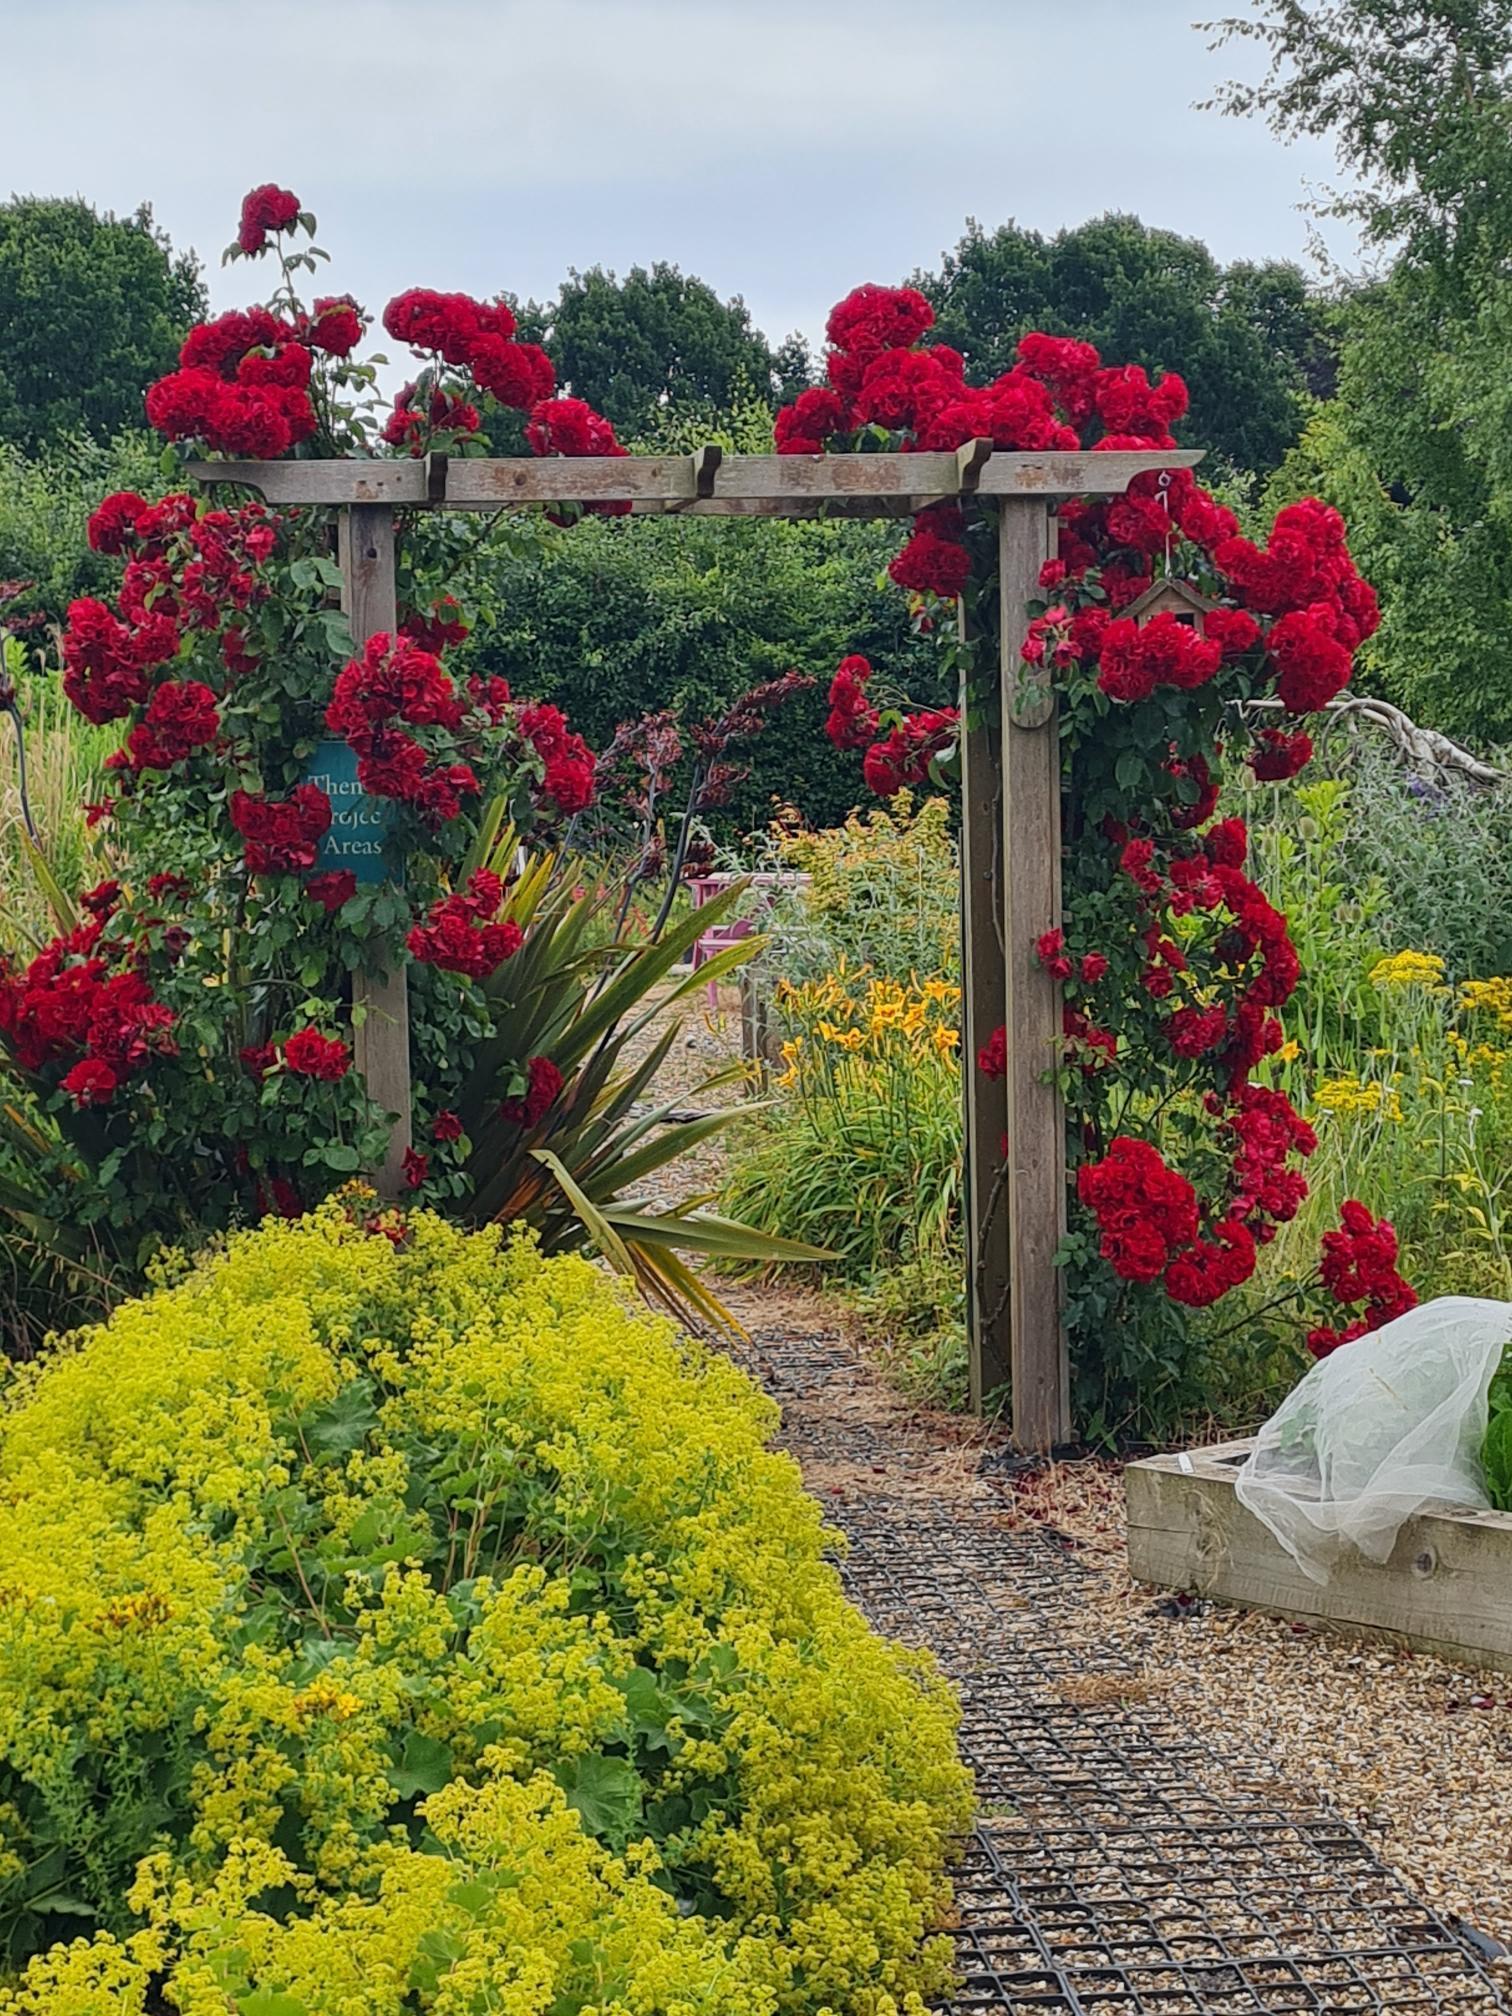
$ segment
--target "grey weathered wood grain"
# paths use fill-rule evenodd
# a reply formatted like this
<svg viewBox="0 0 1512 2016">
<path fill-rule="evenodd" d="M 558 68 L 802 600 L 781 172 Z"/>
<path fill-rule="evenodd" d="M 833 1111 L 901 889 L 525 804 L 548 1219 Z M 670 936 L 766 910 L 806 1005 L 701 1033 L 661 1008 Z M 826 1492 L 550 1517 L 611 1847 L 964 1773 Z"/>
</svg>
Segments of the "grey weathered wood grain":
<svg viewBox="0 0 1512 2016">
<path fill-rule="evenodd" d="M 1007 1030 L 1007 1165 L 1013 1437 L 1024 1448 L 1045 1449 L 1070 1438 L 1069 1367 L 1062 1311 L 1063 1275 L 1055 1260 L 1066 1229 L 1065 1109 L 1053 1077 L 1063 1052 L 1060 989 L 1035 956 L 1036 939 L 1061 922 L 1061 760 L 1055 693 L 1048 682 L 1032 686 L 1019 652 L 1028 624 L 1025 602 L 1038 594 L 1038 575 L 1051 550 L 1053 525 L 1046 501 L 1005 500 L 1000 511 L 1003 923 Z"/>
<path fill-rule="evenodd" d="M 1131 1464 L 1126 1471 L 1129 1571 L 1140 1582 L 1183 1590 L 1366 1637 L 1392 1639 L 1469 1663 L 1512 1668 L 1512 1514 L 1428 1509 L 1405 1522 L 1388 1563 L 1379 1566 L 1351 1550 L 1334 1565 L 1326 1584 L 1308 1578 L 1264 1526 L 1236 1499 L 1234 1478 L 1251 1444 L 1240 1440 L 1179 1456 L 1165 1455 Z"/>
<path fill-rule="evenodd" d="M 964 1129 L 964 1213 L 967 1254 L 967 1316 L 970 1406 L 980 1414 L 987 1396 L 1008 1381 L 1011 1372 L 1007 1190 L 1001 1149 L 1008 1118 L 1004 1082 L 987 1078 L 976 1066 L 977 1052 L 1008 1016 L 1003 953 L 1001 719 L 999 707 L 978 701 L 973 715 L 964 668 L 961 696 L 962 1031 L 961 1046 Z M 969 640 L 963 605 L 957 614 L 963 643 Z"/>
<path fill-rule="evenodd" d="M 411 1143 L 410 1039 L 406 972 L 401 962 L 385 975 L 360 970 L 353 975 L 354 1057 L 372 1098 L 395 1117 L 387 1154 L 372 1176 L 382 1197 L 396 1198 L 403 1187 L 402 1160 Z M 344 585 L 343 602 L 358 649 L 376 632 L 393 633 L 397 627 L 395 532 L 393 510 L 389 504 L 358 504 L 344 513 L 340 543 Z"/>
<path fill-rule="evenodd" d="M 1138 472 L 1195 465 L 1200 451 L 1159 450 L 1041 455 L 994 451 L 981 460 L 982 444 L 970 443 L 960 453 L 730 456 L 710 471 L 706 454 L 642 457 L 448 458 L 444 500 L 431 495 L 435 468 L 423 459 L 192 463 L 187 473 L 199 483 L 236 483 L 277 504 L 370 504 L 484 511 L 557 502 L 628 501 L 651 507 L 679 506 L 704 515 L 743 515 L 758 507 L 805 511 L 826 503 L 875 506 L 881 515 L 906 515 L 924 501 L 974 488 L 980 496 L 1060 496 L 1121 492 Z M 700 495 L 701 475 L 709 491 Z"/>
</svg>

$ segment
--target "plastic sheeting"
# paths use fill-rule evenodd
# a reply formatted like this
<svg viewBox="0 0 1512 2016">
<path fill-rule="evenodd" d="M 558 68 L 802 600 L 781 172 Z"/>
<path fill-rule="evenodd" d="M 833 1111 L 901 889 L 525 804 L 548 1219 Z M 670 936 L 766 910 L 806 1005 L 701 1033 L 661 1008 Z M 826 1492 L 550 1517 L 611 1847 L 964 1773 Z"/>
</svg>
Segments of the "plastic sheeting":
<svg viewBox="0 0 1512 2016">
<path fill-rule="evenodd" d="M 1237 1478 L 1237 1495 L 1314 1581 L 1327 1581 L 1330 1565 L 1351 1545 L 1373 1562 L 1387 1562 L 1402 1523 L 1429 1503 L 1469 1508 L 1488 1506 L 1479 1455 L 1487 1427 L 1489 1386 L 1512 1334 L 1512 1303 L 1450 1296 L 1413 1309 L 1380 1329 L 1336 1350 L 1310 1369 L 1263 1428 Z"/>
</svg>

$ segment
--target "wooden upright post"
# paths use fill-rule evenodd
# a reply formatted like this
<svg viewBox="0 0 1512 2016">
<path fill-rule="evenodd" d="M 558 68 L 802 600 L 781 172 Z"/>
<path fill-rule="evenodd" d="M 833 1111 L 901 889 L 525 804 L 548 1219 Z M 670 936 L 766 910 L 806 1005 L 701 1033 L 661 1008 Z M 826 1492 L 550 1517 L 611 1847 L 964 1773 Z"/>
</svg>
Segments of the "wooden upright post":
<svg viewBox="0 0 1512 2016">
<path fill-rule="evenodd" d="M 396 1118 L 382 1167 L 370 1173 L 382 1197 L 397 1198 L 403 1186 L 403 1158 L 411 1143 L 410 1040 L 406 972 L 398 962 L 385 977 L 359 969 L 353 976 L 354 1056 L 371 1097 Z M 340 554 L 343 578 L 343 606 L 358 650 L 377 632 L 395 633 L 397 618 L 394 514 L 388 504 L 353 504 L 341 513 Z"/>
<path fill-rule="evenodd" d="M 1023 1447 L 1042 1451 L 1070 1438 L 1069 1371 L 1062 1312 L 1062 1276 L 1054 1261 L 1067 1226 L 1064 1105 L 1055 1081 L 1063 1046 L 1060 991 L 1036 957 L 1036 939 L 1061 922 L 1061 769 L 1056 697 L 1048 668 L 1028 667 L 1019 654 L 1028 624 L 1025 602 L 1038 593 L 1039 573 L 1051 550 L 1052 519 L 1046 499 L 1004 497 L 999 508 L 1003 802 L 1003 921 L 1007 1030 L 1007 1198 L 1013 1438 Z"/>
<path fill-rule="evenodd" d="M 995 693 L 988 703 L 970 691 L 973 662 L 964 652 L 960 697 L 962 798 L 961 849 L 962 893 L 962 1086 L 965 1128 L 964 1190 L 970 1406 L 981 1414 L 988 1395 L 1008 1382 L 1011 1372 L 1007 1192 L 1002 1150 L 1007 1112 L 1003 1081 L 990 1079 L 976 1067 L 977 1053 L 1007 1017 L 1003 935 L 1001 723 Z M 958 618 L 963 648 L 970 640 L 964 605 Z"/>
</svg>

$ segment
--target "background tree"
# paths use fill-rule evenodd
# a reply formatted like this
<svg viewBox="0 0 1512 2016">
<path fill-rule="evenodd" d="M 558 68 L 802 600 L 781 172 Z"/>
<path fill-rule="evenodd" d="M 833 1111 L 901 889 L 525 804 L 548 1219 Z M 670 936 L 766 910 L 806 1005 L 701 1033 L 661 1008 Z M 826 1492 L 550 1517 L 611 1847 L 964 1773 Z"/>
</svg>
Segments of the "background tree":
<svg viewBox="0 0 1512 2016">
<path fill-rule="evenodd" d="M 504 675 L 514 687 L 559 704 L 594 749 L 606 746 L 620 722 L 671 707 L 686 733 L 699 720 L 718 713 L 745 688 L 793 669 L 814 675 L 818 685 L 782 710 L 752 749 L 752 774 L 712 824 L 727 838 L 764 827 L 777 801 L 796 804 L 814 825 L 836 822 L 865 796 L 854 761 L 836 752 L 823 734 L 828 682 L 841 656 L 858 649 L 913 695 L 946 701 L 936 650 L 909 629 L 906 599 L 885 581 L 885 567 L 897 547 L 896 528 L 886 523 L 646 517 L 586 520 L 520 540 L 490 562 L 486 610 L 466 648 L 469 665 Z"/>
<path fill-rule="evenodd" d="M 938 334 L 965 354 L 969 372 L 989 374 L 1009 368 L 1019 336 L 1032 327 L 1088 339 L 1108 354 L 1146 365 L 1178 368 L 1193 394 L 1189 433 L 1234 470 L 1266 471 L 1274 467 L 1300 434 L 1307 392 L 1327 388 L 1330 371 L 1329 313 L 1294 264 L 1278 261 L 1222 267 L 1200 241 L 1147 226 L 1134 216 L 1112 213 L 1048 237 L 1010 222 L 989 233 L 973 219 L 955 250 L 945 254 L 939 272 L 920 272 L 913 279 L 936 306 Z"/>
<path fill-rule="evenodd" d="M 724 302 L 708 284 L 665 262 L 633 267 L 622 280 L 599 267 L 570 273 L 553 305 L 528 304 L 521 332 L 545 343 L 564 385 L 611 418 L 622 435 L 634 437 L 653 427 L 664 410 L 697 402 L 728 409 L 743 384 L 764 400 L 786 399 L 806 377 L 806 355 L 800 338 L 791 338 L 776 352 L 753 324 L 740 296 Z"/>
<path fill-rule="evenodd" d="M 104 441 L 124 427 L 141 425 L 144 386 L 171 367 L 185 328 L 205 313 L 206 297 L 194 254 L 175 253 L 145 204 L 129 219 L 101 213 L 79 198 L 18 197 L 0 207 L 0 436 L 31 450 L 82 431 Z"/>
<path fill-rule="evenodd" d="M 1512 639 L 1512 385 L 1506 368 L 1512 325 L 1512 0 L 1334 0 L 1304 9 L 1293 0 L 1257 0 L 1255 18 L 1210 24 L 1218 47 L 1237 37 L 1261 42 L 1271 59 L 1260 83 L 1225 85 L 1215 100 L 1227 112 L 1264 115 L 1279 135 L 1330 135 L 1362 185 L 1331 200 L 1328 210 L 1355 223 L 1365 243 L 1397 253 L 1387 274 L 1348 303 L 1336 399 L 1316 416 L 1273 488 L 1272 503 L 1311 487 L 1353 512 L 1351 538 L 1363 569 L 1382 591 L 1383 623 L 1362 660 L 1367 678 L 1430 725 L 1480 744 L 1512 741 L 1512 689 L 1505 675 Z"/>
</svg>

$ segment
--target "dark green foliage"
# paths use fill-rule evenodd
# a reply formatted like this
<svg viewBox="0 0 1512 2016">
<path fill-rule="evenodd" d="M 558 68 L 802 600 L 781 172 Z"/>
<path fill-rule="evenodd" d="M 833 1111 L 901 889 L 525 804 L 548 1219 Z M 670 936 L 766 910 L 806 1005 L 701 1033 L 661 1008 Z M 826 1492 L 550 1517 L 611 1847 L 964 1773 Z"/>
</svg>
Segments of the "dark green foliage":
<svg viewBox="0 0 1512 2016">
<path fill-rule="evenodd" d="M 1329 137 L 1365 186 L 1335 199 L 1326 213 L 1355 218 L 1371 242 L 1384 245 L 1405 241 L 1409 261 L 1477 266 L 1490 239 L 1505 243 L 1512 198 L 1512 127 L 1507 118 L 1508 85 L 1512 78 L 1512 0 L 1271 0 L 1254 0 L 1252 16 L 1205 24 L 1218 49 L 1239 40 L 1266 50 L 1268 67 L 1259 81 L 1227 82 L 1216 95 L 1219 109 L 1237 116 L 1261 114 L 1279 137 Z"/>
<path fill-rule="evenodd" d="M 626 440 L 655 426 L 663 410 L 701 402 L 728 409 L 743 386 L 765 399 L 786 399 L 806 381 L 806 356 L 800 338 L 791 338 L 776 352 L 753 324 L 740 296 L 725 302 L 704 281 L 660 260 L 648 269 L 634 266 L 622 280 L 598 267 L 568 276 L 555 303 L 544 309 L 532 303 L 521 314 L 521 333 L 546 344 L 563 387 L 606 414 Z"/>
<path fill-rule="evenodd" d="M 187 324 L 206 313 L 206 295 L 193 254 L 175 254 L 145 204 L 129 219 L 100 214 L 79 198 L 16 197 L 0 207 L 0 436 L 31 450 L 82 432 L 101 440 L 141 423 L 143 390 L 153 378 L 172 368 Z"/>
<path fill-rule="evenodd" d="M 1218 98 L 1225 110 L 1264 114 L 1278 134 L 1330 135 L 1363 187 L 1330 206 L 1359 225 L 1368 243 L 1403 248 L 1387 280 L 1358 294 L 1347 308 L 1337 399 L 1314 419 L 1270 502 L 1315 489 L 1346 510 L 1359 564 L 1381 593 L 1384 623 L 1363 658 L 1363 677 L 1431 726 L 1478 744 L 1512 739 L 1512 686 L 1504 674 L 1512 648 L 1512 392 L 1506 368 L 1512 312 L 1512 0 L 1333 0 L 1304 8 L 1288 0 L 1261 0 L 1255 20 L 1220 24 L 1220 42 L 1242 36 L 1267 48 L 1270 66 L 1259 84 L 1228 84 Z"/>
<path fill-rule="evenodd" d="M 989 233 L 972 219 L 956 249 L 944 256 L 940 272 L 914 276 L 937 310 L 936 334 L 962 351 L 971 378 L 988 378 L 1010 367 L 1019 337 L 1033 328 L 1093 341 L 1108 359 L 1179 371 L 1193 396 L 1185 433 L 1234 470 L 1268 470 L 1279 461 L 1300 431 L 1304 392 L 1328 389 L 1330 367 L 1327 308 L 1308 290 L 1300 269 L 1282 260 L 1222 268 L 1200 241 L 1148 227 L 1136 217 L 1111 213 L 1048 238 L 1010 222 Z"/>
<path fill-rule="evenodd" d="M 41 607 L 51 622 L 62 623 L 69 600 L 81 595 L 111 593 L 120 575 L 119 563 L 88 549 L 86 519 L 103 496 L 122 487 L 157 494 L 158 449 L 145 435 L 123 434 L 105 446 L 85 436 L 67 438 L 33 456 L 0 440 L 0 578 L 32 581 L 36 587 L 18 606 L 28 612 Z M 4 369 L 4 344 L 0 341 L 0 376 Z"/>
<path fill-rule="evenodd" d="M 879 579 L 898 542 L 898 527 L 886 524 L 646 518 L 583 522 L 538 542 L 524 541 L 493 568 L 489 585 L 496 612 L 470 648 L 475 664 L 507 677 L 515 689 L 557 703 L 594 748 L 604 746 L 621 722 L 666 706 L 676 709 L 685 732 L 696 720 L 720 712 L 741 690 L 793 668 L 814 675 L 819 684 L 778 715 L 752 752 L 753 774 L 722 817 L 728 833 L 763 826 L 776 799 L 796 803 L 813 824 L 834 823 L 866 795 L 855 758 L 837 753 L 823 735 L 827 683 L 841 655 L 860 650 L 922 701 L 945 700 L 933 648 L 909 634 L 905 597 Z"/>
</svg>

